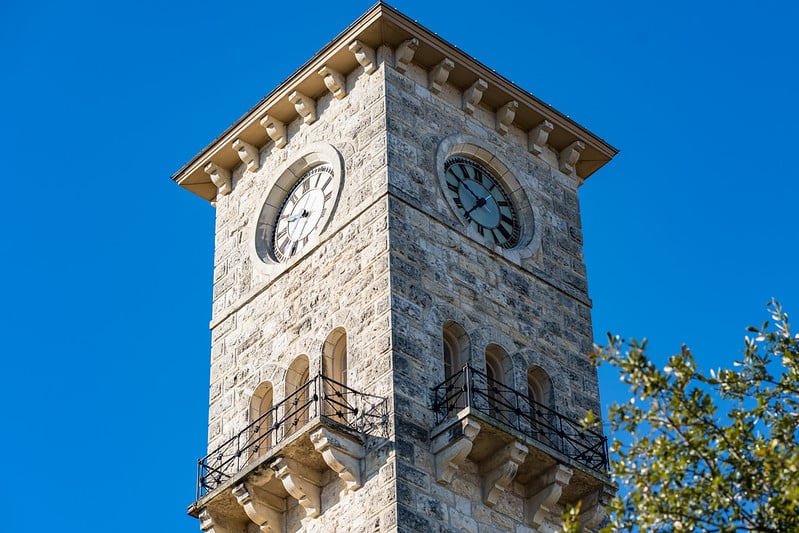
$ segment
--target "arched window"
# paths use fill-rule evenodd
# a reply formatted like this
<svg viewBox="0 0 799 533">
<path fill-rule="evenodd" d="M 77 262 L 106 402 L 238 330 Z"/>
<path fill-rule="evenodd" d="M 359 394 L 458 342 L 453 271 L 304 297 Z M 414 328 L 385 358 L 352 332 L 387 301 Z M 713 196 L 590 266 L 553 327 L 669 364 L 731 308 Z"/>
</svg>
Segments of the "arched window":
<svg viewBox="0 0 799 533">
<path fill-rule="evenodd" d="M 354 409 L 350 402 L 354 400 L 348 392 L 348 363 L 346 330 L 338 328 L 328 336 L 323 349 L 323 373 L 325 377 L 324 390 L 325 395 L 323 413 L 337 421 L 343 423 L 347 422 Z"/>
<path fill-rule="evenodd" d="M 303 425 L 309 420 L 310 402 L 311 395 L 308 391 L 312 385 L 309 381 L 309 362 L 307 356 L 303 355 L 298 357 L 293 361 L 286 374 L 286 400 L 284 405 L 283 420 L 284 431 L 287 436 Z"/>
<path fill-rule="evenodd" d="M 454 321 L 449 321 L 444 324 L 442 333 L 444 369 L 445 379 L 448 379 L 462 370 L 469 358 L 469 339 L 464 328 Z"/>
<path fill-rule="evenodd" d="M 516 396 L 512 388 L 512 378 L 513 374 L 511 361 L 507 353 L 500 345 L 490 344 L 485 349 L 485 364 L 487 380 L 486 387 L 490 414 L 501 421 L 510 424 L 515 424 Z"/>
<path fill-rule="evenodd" d="M 547 373 L 540 366 L 530 366 L 527 371 L 527 389 L 532 426 L 534 436 L 547 443 L 555 445 L 558 443 L 551 442 L 555 434 L 555 429 L 552 425 L 553 421 L 552 413 L 549 409 L 553 407 L 553 390 L 552 383 Z"/>
<path fill-rule="evenodd" d="M 444 382 L 436 390 L 437 404 L 445 406 L 448 414 L 452 414 L 467 406 L 468 396 L 463 394 L 465 387 L 465 375 L 463 371 L 465 365 L 470 359 L 469 355 L 470 351 L 469 339 L 464 328 L 454 321 L 447 321 L 442 327 L 442 353 L 444 376 Z"/>
<path fill-rule="evenodd" d="M 267 381 L 260 384 L 256 389 L 251 399 L 249 414 L 250 429 L 247 446 L 249 456 L 251 461 L 265 453 L 274 445 L 274 431 L 273 388 L 271 383 Z"/>
</svg>

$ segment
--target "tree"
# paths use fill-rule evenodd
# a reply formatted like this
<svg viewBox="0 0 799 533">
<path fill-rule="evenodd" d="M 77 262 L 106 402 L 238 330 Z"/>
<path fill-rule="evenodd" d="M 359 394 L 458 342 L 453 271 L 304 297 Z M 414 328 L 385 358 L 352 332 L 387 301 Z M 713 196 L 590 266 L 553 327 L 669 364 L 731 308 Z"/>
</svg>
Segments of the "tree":
<svg viewBox="0 0 799 533">
<path fill-rule="evenodd" d="M 679 353 L 670 357 L 666 366 L 660 370 L 646 355 L 646 342 L 624 341 L 610 334 L 608 346 L 594 350 L 597 364 L 610 364 L 620 371 L 622 381 L 631 387 L 632 397 L 628 403 L 611 406 L 609 420 L 614 439 L 611 445 L 611 472 L 620 489 L 610 508 L 611 525 L 603 531 L 696 531 L 725 533 L 743 531 L 799 533 L 799 334 L 792 336 L 786 312 L 773 300 L 769 307 L 772 321 L 747 329 L 754 334 L 746 337 L 743 357 L 733 368 L 702 373 L 685 345 Z"/>
</svg>

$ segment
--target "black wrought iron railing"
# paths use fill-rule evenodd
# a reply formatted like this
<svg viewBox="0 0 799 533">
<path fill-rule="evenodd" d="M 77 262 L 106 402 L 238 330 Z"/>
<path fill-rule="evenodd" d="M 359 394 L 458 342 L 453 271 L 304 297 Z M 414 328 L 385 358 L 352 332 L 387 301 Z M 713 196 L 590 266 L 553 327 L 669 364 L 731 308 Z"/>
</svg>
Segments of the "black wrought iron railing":
<svg viewBox="0 0 799 533">
<path fill-rule="evenodd" d="M 581 422 L 568 417 L 534 400 L 527 394 L 516 391 L 467 364 L 462 369 L 434 388 L 434 408 L 437 424 L 442 422 L 465 407 L 470 407 L 501 422 L 558 451 L 580 464 L 598 472 L 606 472 L 608 468 L 608 454 L 606 437 L 584 426 Z"/>
<path fill-rule="evenodd" d="M 259 417 L 238 433 L 198 461 L 197 500 L 219 486 L 245 467 L 294 434 L 310 420 L 323 416 L 359 434 L 370 433 L 386 423 L 385 399 L 363 394 L 323 375 L 317 375 Z"/>
</svg>

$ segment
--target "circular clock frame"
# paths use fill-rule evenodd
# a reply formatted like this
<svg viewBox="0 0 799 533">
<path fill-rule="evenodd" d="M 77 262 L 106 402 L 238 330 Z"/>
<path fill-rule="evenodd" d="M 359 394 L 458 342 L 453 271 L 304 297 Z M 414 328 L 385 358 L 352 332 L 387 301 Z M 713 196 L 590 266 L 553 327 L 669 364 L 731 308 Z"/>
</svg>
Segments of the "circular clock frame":
<svg viewBox="0 0 799 533">
<path fill-rule="evenodd" d="M 256 222 L 253 241 L 256 255 L 263 264 L 276 266 L 290 264 L 316 247 L 327 228 L 339 199 L 344 176 L 343 161 L 338 151 L 330 144 L 315 144 L 308 147 L 288 165 L 278 171 L 261 203 L 261 208 Z"/>
<path fill-rule="evenodd" d="M 436 156 L 437 175 L 442 193 L 453 214 L 467 236 L 515 262 L 532 256 L 540 250 L 541 233 L 536 223 L 540 218 L 538 210 L 531 202 L 525 190 L 535 183 L 535 176 L 522 173 L 497 154 L 499 149 L 476 137 L 464 134 L 458 134 L 445 138 L 439 145 Z M 469 179 L 465 174 L 462 180 L 454 180 L 450 169 L 459 161 L 467 161 L 476 172 Z M 504 208 L 504 215 L 511 220 L 502 221 L 500 210 L 493 211 L 493 205 Z M 468 185 L 472 188 L 472 194 L 460 183 L 472 178 Z M 472 182 L 480 184 L 480 190 L 472 186 Z M 507 202 L 509 206 L 500 206 L 499 202 Z M 486 203 L 478 206 L 482 197 Z M 525 158 L 530 156 L 525 153 L 521 156 Z M 479 169 L 480 179 L 476 180 Z"/>
<path fill-rule="evenodd" d="M 286 262 L 294 256 L 302 253 L 319 225 L 324 223 L 331 208 L 333 189 L 333 167 L 325 163 L 310 168 L 299 178 L 285 196 L 273 224 L 271 244 L 273 258 L 280 262 Z"/>
<path fill-rule="evenodd" d="M 521 224 L 517 210 L 509 194 L 498 178 L 482 165 L 473 159 L 462 156 L 455 156 L 447 159 L 444 164 L 445 177 L 449 194 L 459 213 L 472 230 L 476 231 L 488 244 L 497 245 L 503 248 L 513 248 L 518 244 L 521 237 Z"/>
</svg>

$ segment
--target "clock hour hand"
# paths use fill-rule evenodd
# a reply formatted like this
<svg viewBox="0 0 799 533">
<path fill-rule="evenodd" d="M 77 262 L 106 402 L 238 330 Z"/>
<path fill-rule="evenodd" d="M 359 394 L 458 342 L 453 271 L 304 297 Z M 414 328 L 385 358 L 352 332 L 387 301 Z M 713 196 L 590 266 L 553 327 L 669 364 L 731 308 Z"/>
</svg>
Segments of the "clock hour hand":
<svg viewBox="0 0 799 533">
<path fill-rule="evenodd" d="M 491 197 L 489 194 L 487 197 L 483 198 L 478 198 L 476 203 L 464 214 L 468 217 L 472 211 L 478 208 L 485 206 L 487 202 L 487 199 Z"/>
<path fill-rule="evenodd" d="M 301 212 L 293 215 L 287 218 L 286 221 L 287 223 L 291 223 L 296 221 L 300 219 L 300 218 L 307 217 L 309 214 L 307 210 L 304 210 Z"/>
</svg>

